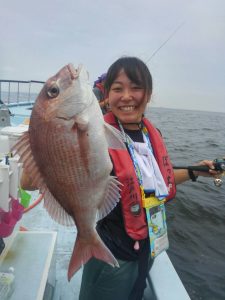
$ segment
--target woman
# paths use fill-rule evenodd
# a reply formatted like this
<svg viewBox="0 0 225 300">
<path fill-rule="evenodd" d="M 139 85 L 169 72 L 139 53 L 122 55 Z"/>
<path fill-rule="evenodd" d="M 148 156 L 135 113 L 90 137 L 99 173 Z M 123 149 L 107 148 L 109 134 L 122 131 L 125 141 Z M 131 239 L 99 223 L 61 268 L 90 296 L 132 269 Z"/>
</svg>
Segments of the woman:
<svg viewBox="0 0 225 300">
<path fill-rule="evenodd" d="M 80 300 L 111 300 L 142 299 L 147 275 L 155 257 L 168 247 L 168 242 L 164 215 L 164 200 L 172 199 L 176 192 L 176 185 L 191 179 L 195 181 L 198 176 L 213 176 L 217 174 L 213 169 L 213 161 L 202 161 L 199 165 L 207 165 L 210 169 L 208 173 L 192 172 L 185 170 L 173 170 L 166 149 L 159 131 L 144 117 L 146 106 L 150 100 L 152 92 L 152 77 L 147 67 L 140 59 L 133 57 L 124 57 L 119 59 L 109 68 L 105 83 L 105 90 L 111 112 L 104 116 L 105 121 L 118 128 L 126 141 L 127 150 L 109 150 L 113 165 L 113 174 L 118 177 L 119 181 L 123 184 L 121 188 L 121 200 L 111 213 L 97 223 L 98 232 L 104 242 L 118 260 L 120 268 L 113 268 L 109 265 L 94 258 L 88 261 L 84 267 L 80 295 Z M 21 186 L 26 189 L 34 189 L 31 179 L 24 173 L 21 180 Z"/>
<path fill-rule="evenodd" d="M 118 128 L 126 139 L 127 150 L 109 150 L 114 167 L 113 172 L 123 184 L 121 192 L 121 201 L 112 212 L 97 224 L 98 232 L 104 242 L 118 260 L 121 268 L 114 268 L 103 262 L 93 258 L 84 266 L 80 295 L 80 300 L 89 300 L 93 299 L 108 300 L 142 299 L 145 286 L 146 277 L 156 255 L 168 247 L 166 228 L 162 223 L 160 229 L 163 233 L 157 236 L 156 232 L 147 226 L 146 219 L 157 218 L 163 215 L 164 210 L 163 199 L 169 200 L 175 196 L 176 185 L 189 180 L 196 181 L 198 176 L 213 176 L 218 173 L 214 169 L 212 161 L 202 161 L 199 165 L 207 165 L 210 169 L 208 173 L 183 170 L 173 170 L 160 134 L 149 121 L 144 118 L 144 114 L 147 104 L 150 100 L 152 92 L 152 77 L 147 67 L 140 59 L 133 57 L 122 57 L 112 64 L 107 73 L 105 84 L 105 92 L 111 112 L 105 115 L 105 121 Z M 145 201 L 153 201 L 156 205 L 151 209 L 144 209 L 141 205 Z M 157 241 L 163 239 L 164 246 L 160 250 L 155 250 Z M 149 242 L 152 247 L 150 251 Z M 134 205 L 129 205 L 129 201 Z"/>
</svg>

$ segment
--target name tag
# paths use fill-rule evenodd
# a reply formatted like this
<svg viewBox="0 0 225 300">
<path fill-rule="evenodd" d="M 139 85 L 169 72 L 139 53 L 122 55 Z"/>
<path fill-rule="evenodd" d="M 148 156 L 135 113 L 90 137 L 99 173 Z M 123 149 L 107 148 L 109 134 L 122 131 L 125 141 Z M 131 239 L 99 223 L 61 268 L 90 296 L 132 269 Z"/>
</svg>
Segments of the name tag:
<svg viewBox="0 0 225 300">
<path fill-rule="evenodd" d="M 153 258 L 160 254 L 162 252 L 168 249 L 169 245 L 168 237 L 167 232 L 166 218 L 164 200 L 160 200 L 154 196 L 146 197 L 145 196 L 144 191 L 142 194 L 142 204 L 146 211 L 147 220 L 150 245 L 151 257 Z"/>
</svg>

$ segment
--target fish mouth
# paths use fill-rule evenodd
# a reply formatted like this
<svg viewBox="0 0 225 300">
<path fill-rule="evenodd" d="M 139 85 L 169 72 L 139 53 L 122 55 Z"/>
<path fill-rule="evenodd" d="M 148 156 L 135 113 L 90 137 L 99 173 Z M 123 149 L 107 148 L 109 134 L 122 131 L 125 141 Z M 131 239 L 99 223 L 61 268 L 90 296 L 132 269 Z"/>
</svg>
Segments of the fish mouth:
<svg viewBox="0 0 225 300">
<path fill-rule="evenodd" d="M 66 120 L 64 121 L 69 121 L 75 118 L 73 117 L 66 117 L 60 116 L 56 116 L 57 119 Z"/>
<path fill-rule="evenodd" d="M 72 80 L 74 80 L 78 78 L 79 77 L 80 69 L 79 67 L 78 69 L 74 68 L 74 67 L 72 63 L 71 63 L 67 65 L 68 70 L 70 74 Z"/>
</svg>

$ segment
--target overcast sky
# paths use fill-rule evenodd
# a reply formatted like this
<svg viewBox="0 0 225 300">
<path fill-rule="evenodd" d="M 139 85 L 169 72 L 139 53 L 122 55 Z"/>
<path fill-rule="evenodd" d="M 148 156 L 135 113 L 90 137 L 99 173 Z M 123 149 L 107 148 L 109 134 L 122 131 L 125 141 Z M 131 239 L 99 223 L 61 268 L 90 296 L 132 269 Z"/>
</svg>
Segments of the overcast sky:
<svg viewBox="0 0 225 300">
<path fill-rule="evenodd" d="M 152 105 L 161 107 L 215 111 L 225 111 L 225 0 L 135 0 L 88 0 L 40 0 L 36 1 L 28 0 L 0 0 L 0 79 L 33 80 L 45 80 L 54 74 L 67 63 L 84 64 L 89 72 L 91 84 L 102 73 L 118 58 L 124 55 L 138 56 L 147 63 L 153 77 L 153 90 Z"/>
</svg>

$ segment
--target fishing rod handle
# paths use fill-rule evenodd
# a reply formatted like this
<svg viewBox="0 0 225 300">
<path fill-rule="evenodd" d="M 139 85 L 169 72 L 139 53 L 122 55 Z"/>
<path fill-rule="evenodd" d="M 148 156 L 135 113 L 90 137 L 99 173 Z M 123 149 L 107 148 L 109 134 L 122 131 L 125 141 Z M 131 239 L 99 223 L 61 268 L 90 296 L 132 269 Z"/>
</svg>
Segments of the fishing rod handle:
<svg viewBox="0 0 225 300">
<path fill-rule="evenodd" d="M 208 166 L 204 165 L 197 165 L 195 166 L 173 166 L 173 169 L 185 169 L 189 170 L 187 169 L 194 171 L 205 172 L 209 172 L 209 168 L 210 169 Z"/>
</svg>

